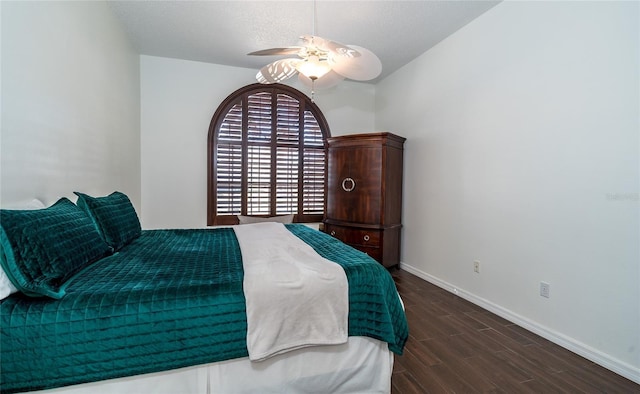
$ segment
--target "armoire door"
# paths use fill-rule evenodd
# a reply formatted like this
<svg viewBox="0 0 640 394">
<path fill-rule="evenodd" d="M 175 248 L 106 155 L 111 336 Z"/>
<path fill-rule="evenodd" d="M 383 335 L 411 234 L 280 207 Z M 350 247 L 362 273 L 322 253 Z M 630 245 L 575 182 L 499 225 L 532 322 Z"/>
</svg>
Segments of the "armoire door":
<svg viewBox="0 0 640 394">
<path fill-rule="evenodd" d="M 367 224 L 379 224 L 381 220 L 382 194 L 381 190 L 382 184 L 382 148 L 378 146 L 371 147 L 355 146 L 329 148 L 328 158 L 327 217 L 334 220 Z"/>
</svg>

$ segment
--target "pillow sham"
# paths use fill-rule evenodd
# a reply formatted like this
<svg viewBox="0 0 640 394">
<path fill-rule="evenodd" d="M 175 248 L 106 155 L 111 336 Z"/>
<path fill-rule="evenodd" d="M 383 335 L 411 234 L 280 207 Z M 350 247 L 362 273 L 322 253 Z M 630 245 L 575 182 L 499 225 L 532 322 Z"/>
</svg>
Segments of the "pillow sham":
<svg viewBox="0 0 640 394">
<path fill-rule="evenodd" d="M 266 222 L 274 222 L 286 224 L 289 224 L 293 222 L 294 214 L 287 214 L 289 215 L 274 216 L 270 217 L 266 217 L 248 216 L 238 215 L 239 225 L 245 224 L 257 223 Z"/>
<path fill-rule="evenodd" d="M 9 279 L 3 268 L 0 265 L 0 300 L 1 300 L 18 291 L 18 290 Z M 45 207 L 44 203 L 38 199 L 31 199 L 33 200 L 20 202 L 14 204 L 10 204 L 7 206 L 3 206 L 3 209 L 30 210 L 46 208 Z M 4 250 L 0 244 L 0 255 L 4 255 Z"/>
<path fill-rule="evenodd" d="M 0 210 L 0 242 L 3 252 L 0 256 L 0 264 L 13 284 L 22 292 L 30 296 L 38 296 L 42 295 L 57 299 L 63 298 L 67 281 L 85 267 L 111 253 L 111 249 L 102 239 L 87 215 L 67 198 L 62 198 L 49 208 L 36 210 Z"/>
<path fill-rule="evenodd" d="M 87 213 L 102 236 L 106 243 L 117 251 L 141 235 L 141 226 L 135 210 L 129 198 L 123 193 L 117 191 L 105 197 L 94 197 L 78 192 L 74 192 L 78 197 L 77 205 Z"/>
</svg>

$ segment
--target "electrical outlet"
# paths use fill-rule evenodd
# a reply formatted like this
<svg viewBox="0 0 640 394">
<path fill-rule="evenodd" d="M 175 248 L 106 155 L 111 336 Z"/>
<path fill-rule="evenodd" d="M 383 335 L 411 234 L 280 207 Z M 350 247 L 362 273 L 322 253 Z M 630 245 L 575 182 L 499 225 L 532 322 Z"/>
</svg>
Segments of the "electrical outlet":
<svg viewBox="0 0 640 394">
<path fill-rule="evenodd" d="M 550 284 L 545 282 L 540 282 L 540 296 L 547 298 L 551 297 L 550 296 Z"/>
<path fill-rule="evenodd" d="M 480 273 L 480 262 L 478 261 L 474 261 L 474 272 L 476 273 Z"/>
</svg>

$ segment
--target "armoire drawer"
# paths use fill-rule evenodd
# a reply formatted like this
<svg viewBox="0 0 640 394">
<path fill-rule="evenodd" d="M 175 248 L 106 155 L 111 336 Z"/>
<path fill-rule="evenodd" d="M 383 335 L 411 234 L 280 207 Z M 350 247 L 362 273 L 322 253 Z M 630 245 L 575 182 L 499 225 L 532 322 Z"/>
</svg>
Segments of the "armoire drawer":
<svg viewBox="0 0 640 394">
<path fill-rule="evenodd" d="M 339 239 L 345 243 L 352 245 L 368 246 L 377 247 L 380 245 L 381 235 L 381 231 L 377 230 L 353 228 L 333 225 L 327 225 L 325 231 L 329 234 Z"/>
</svg>

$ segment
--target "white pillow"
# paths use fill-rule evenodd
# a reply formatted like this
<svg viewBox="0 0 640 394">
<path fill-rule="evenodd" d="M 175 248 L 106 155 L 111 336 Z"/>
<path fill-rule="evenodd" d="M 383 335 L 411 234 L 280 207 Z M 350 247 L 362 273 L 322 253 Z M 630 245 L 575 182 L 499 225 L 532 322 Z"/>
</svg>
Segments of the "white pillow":
<svg viewBox="0 0 640 394">
<path fill-rule="evenodd" d="M 4 270 L 0 265 L 0 300 L 4 299 L 10 295 L 18 291 L 18 290 L 9 279 Z M 32 199 L 34 200 L 21 202 L 6 205 L 1 208 L 5 209 L 30 210 L 46 208 L 43 202 L 37 199 Z M 4 252 L 0 246 L 0 253 L 4 253 Z"/>
<path fill-rule="evenodd" d="M 257 223 L 266 222 L 275 222 L 279 223 L 288 224 L 292 223 L 295 214 L 290 214 L 288 215 L 274 216 L 270 217 L 266 217 L 246 216 L 238 215 L 239 225 L 245 224 Z"/>
<path fill-rule="evenodd" d="M 2 209 L 23 210 L 32 210 L 46 208 L 46 207 L 42 201 L 36 198 L 32 199 L 33 200 L 28 200 L 12 203 L 2 205 Z"/>
</svg>

